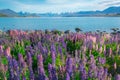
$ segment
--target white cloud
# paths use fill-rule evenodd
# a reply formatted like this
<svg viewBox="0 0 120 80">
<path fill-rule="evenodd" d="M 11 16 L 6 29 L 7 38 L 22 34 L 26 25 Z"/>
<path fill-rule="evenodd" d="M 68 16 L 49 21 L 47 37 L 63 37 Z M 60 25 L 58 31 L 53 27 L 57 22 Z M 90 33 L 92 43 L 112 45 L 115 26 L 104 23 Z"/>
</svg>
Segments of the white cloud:
<svg viewBox="0 0 120 80">
<path fill-rule="evenodd" d="M 14 3 L 16 6 L 16 10 L 20 11 L 18 10 L 24 11 L 36 13 L 36 12 L 39 13 L 53 12 L 54 13 L 69 12 L 83 11 L 92 10 L 102 10 L 108 7 L 107 5 L 106 7 L 106 4 L 116 2 L 120 0 L 113 1 L 115 0 L 46 0 L 46 2 L 42 4 L 27 4 L 18 2 L 14 2 Z"/>
<path fill-rule="evenodd" d="M 69 0 L 46 0 L 47 3 L 50 3 L 57 4 L 69 2 Z"/>
</svg>

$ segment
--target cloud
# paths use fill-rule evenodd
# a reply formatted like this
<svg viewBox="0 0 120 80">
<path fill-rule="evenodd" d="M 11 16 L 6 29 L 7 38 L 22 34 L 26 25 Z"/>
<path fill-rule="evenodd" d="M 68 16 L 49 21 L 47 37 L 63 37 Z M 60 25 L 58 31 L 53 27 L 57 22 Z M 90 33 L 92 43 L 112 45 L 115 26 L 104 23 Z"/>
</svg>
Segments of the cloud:
<svg viewBox="0 0 120 80">
<path fill-rule="evenodd" d="M 36 13 L 43 13 L 50 12 L 54 13 L 69 12 L 85 11 L 92 10 L 102 10 L 110 6 L 117 5 L 120 5 L 120 4 L 119 4 L 120 0 L 0 0 L 0 5 L 1 5 L 0 7 L 3 8 L 7 8 L 7 7 L 14 10 L 18 12 L 21 11 L 31 12 Z"/>
<path fill-rule="evenodd" d="M 119 6 L 120 4 L 120 2 L 114 2 L 116 3 L 111 3 L 105 5 L 107 6 Z"/>
<path fill-rule="evenodd" d="M 105 0 L 98 3 L 98 4 L 102 5 L 109 6 L 119 5 L 120 1 L 120 0 L 111 0 L 107 1 L 109 0 Z"/>
<path fill-rule="evenodd" d="M 47 3 L 52 4 L 60 4 L 69 2 L 69 0 L 46 0 Z"/>
<path fill-rule="evenodd" d="M 85 2 L 81 0 L 82 1 L 75 0 L 73 3 L 72 0 L 71 1 L 69 0 L 65 0 L 63 3 L 62 0 L 56 0 L 58 1 L 51 0 L 47 0 L 45 4 L 40 4 L 42 5 L 36 4 L 28 4 L 16 2 L 16 4 L 18 7 L 16 8 L 20 8 L 17 10 L 20 10 L 30 12 L 36 12 L 40 13 L 38 12 L 42 13 L 51 12 L 55 13 L 68 12 L 74 12 L 82 10 L 87 10 L 88 9 L 89 10 L 90 9 L 93 10 L 94 6 L 95 5 L 92 5 L 96 3 L 91 4 L 89 3 L 91 2 Z M 89 9 L 87 8 L 89 7 Z"/>
</svg>

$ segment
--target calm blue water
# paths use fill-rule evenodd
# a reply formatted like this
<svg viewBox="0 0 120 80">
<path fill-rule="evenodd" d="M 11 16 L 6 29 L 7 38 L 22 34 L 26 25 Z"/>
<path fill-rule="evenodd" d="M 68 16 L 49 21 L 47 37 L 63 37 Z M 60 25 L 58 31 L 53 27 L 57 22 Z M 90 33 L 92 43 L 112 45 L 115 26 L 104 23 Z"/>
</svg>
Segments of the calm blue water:
<svg viewBox="0 0 120 80">
<path fill-rule="evenodd" d="M 0 29 L 3 30 L 13 29 L 28 30 L 40 30 L 38 29 L 43 30 L 47 29 L 51 30 L 55 29 L 62 30 L 64 31 L 70 29 L 68 30 L 74 31 L 75 28 L 78 27 L 82 29 L 84 31 L 97 31 L 95 30 L 108 31 L 109 33 L 110 29 L 111 28 L 116 27 L 120 28 L 120 17 L 51 17 L 53 18 L 49 17 L 45 17 L 43 18 L 0 18 Z"/>
</svg>

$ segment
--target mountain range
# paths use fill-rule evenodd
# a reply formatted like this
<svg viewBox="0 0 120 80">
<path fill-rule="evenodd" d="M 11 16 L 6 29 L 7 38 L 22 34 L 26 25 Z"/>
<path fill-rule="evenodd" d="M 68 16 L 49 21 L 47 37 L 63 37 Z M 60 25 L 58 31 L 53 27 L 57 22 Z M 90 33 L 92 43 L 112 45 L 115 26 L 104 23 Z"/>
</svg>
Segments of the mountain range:
<svg viewBox="0 0 120 80">
<path fill-rule="evenodd" d="M 120 18 L 120 6 L 118 7 L 113 6 L 115 7 L 110 7 L 102 11 L 84 11 L 74 12 L 70 13 L 70 12 L 58 14 L 52 13 L 41 13 L 43 14 L 39 13 L 34 13 L 20 12 L 16 12 L 10 9 L 4 9 L 0 10 L 0 17 L 79 17 L 94 16 L 99 16 L 97 17 L 104 16 L 119 16 Z"/>
</svg>

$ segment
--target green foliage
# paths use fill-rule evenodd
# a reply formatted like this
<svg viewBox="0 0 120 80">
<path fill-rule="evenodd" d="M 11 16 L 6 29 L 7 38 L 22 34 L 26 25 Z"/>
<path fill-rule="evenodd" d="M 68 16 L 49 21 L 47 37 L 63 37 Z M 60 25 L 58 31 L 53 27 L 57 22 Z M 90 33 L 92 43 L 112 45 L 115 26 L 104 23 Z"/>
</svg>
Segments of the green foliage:
<svg viewBox="0 0 120 80">
<path fill-rule="evenodd" d="M 8 79 L 9 77 L 9 71 L 3 72 L 4 71 L 0 71 L 0 80 L 4 80 L 4 78 Z"/>
<path fill-rule="evenodd" d="M 31 44 L 30 40 L 23 40 L 25 48 L 27 46 L 28 46 L 32 45 Z"/>
<path fill-rule="evenodd" d="M 94 50 L 92 50 L 92 53 L 95 58 L 97 58 L 100 54 L 98 51 Z"/>
<path fill-rule="evenodd" d="M 60 54 L 58 54 L 56 58 L 56 69 L 58 69 L 61 64 L 62 67 L 63 63 L 60 58 Z"/>
<path fill-rule="evenodd" d="M 61 31 L 55 30 L 54 33 L 55 34 L 61 35 Z"/>
<path fill-rule="evenodd" d="M 107 57 L 106 61 L 106 65 L 107 64 L 110 66 L 114 64 L 115 60 L 111 57 Z"/>
<path fill-rule="evenodd" d="M 111 57 L 107 57 L 106 62 L 107 64 L 112 65 L 114 64 L 115 60 Z"/>
<path fill-rule="evenodd" d="M 4 79 L 3 78 L 3 74 L 0 70 L 0 80 Z"/>
<path fill-rule="evenodd" d="M 75 75 L 75 80 L 80 80 L 80 76 L 79 72 L 76 72 Z"/>
<path fill-rule="evenodd" d="M 35 54 L 32 58 L 32 62 L 33 60 L 32 65 L 33 71 L 36 71 L 37 69 L 37 58 Z"/>
<path fill-rule="evenodd" d="M 114 60 L 119 67 L 120 65 L 120 56 L 116 55 L 114 58 Z"/>
<path fill-rule="evenodd" d="M 18 55 L 19 53 L 23 55 L 24 57 L 25 55 L 25 47 L 19 43 L 16 43 L 14 47 L 15 48 L 12 48 L 11 52 L 12 56 L 16 58 L 17 59 L 18 59 Z"/>
<path fill-rule="evenodd" d="M 26 79 L 26 80 L 30 80 L 30 76 L 29 78 L 30 74 L 30 73 L 28 69 L 27 69 L 24 75 L 25 75 Z"/>
<path fill-rule="evenodd" d="M 99 53 L 99 52 L 93 49 L 92 51 L 92 55 L 93 54 L 95 58 L 102 57 L 104 57 L 104 54 L 103 53 Z"/>
<path fill-rule="evenodd" d="M 102 53 L 100 53 L 94 49 L 93 48 L 91 53 L 94 57 L 96 59 L 99 57 L 104 57 L 104 54 Z M 86 55 L 89 59 L 90 55 L 90 51 L 88 49 L 86 52 Z"/>
<path fill-rule="evenodd" d="M 106 45 L 106 49 L 109 49 L 110 48 L 114 51 L 116 51 L 117 47 L 117 43 L 113 42 L 115 43 L 107 44 Z"/>
<path fill-rule="evenodd" d="M 52 59 L 49 53 L 48 56 L 44 62 L 43 65 L 44 63 L 44 68 L 47 69 L 48 67 L 49 62 L 51 65 L 52 63 Z"/>
<path fill-rule="evenodd" d="M 6 75 L 7 80 L 8 80 L 9 76 L 9 70 L 8 72 L 7 70 Z"/>
<path fill-rule="evenodd" d="M 7 65 L 8 63 L 8 61 L 6 57 L 2 57 L 1 60 L 2 64 Z"/>
<path fill-rule="evenodd" d="M 81 46 L 83 43 L 83 41 L 82 40 L 74 42 L 69 40 L 67 42 L 67 50 L 71 52 L 76 51 L 74 50 L 79 50 Z"/>
<path fill-rule="evenodd" d="M 48 76 L 48 64 L 52 64 L 52 59 L 49 53 L 48 56 L 45 60 L 43 64 L 44 64 L 44 67 L 46 75 Z"/>
</svg>

